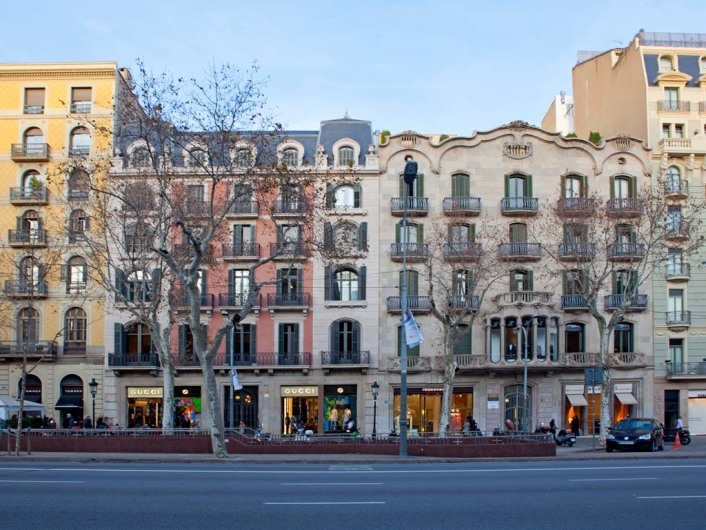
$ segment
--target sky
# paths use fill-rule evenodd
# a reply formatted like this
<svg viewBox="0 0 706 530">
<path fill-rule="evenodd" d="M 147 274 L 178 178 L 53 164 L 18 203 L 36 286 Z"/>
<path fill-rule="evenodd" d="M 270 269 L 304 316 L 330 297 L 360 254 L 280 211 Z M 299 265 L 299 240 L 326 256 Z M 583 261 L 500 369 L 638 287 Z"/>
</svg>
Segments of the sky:
<svg viewBox="0 0 706 530">
<path fill-rule="evenodd" d="M 583 2 L 500 0 L 495 1 L 457 0 L 265 0 L 246 2 L 239 0 L 125 0 L 110 2 L 103 0 L 32 0 L 31 5 L 13 0 L 3 0 L 3 27 L 0 33 L 0 62 L 51 62 L 116 61 L 121 67 L 134 68 L 138 58 L 153 72 L 168 71 L 178 76 L 198 76 L 212 64 L 230 63 L 245 68 L 256 62 L 266 83 L 265 93 L 274 116 L 290 130 L 315 130 L 323 120 L 348 116 L 371 121 L 374 129 L 398 133 L 409 129 L 425 134 L 472 135 L 519 119 L 538 126 L 556 93 L 571 93 L 571 72 L 579 50 L 603 50 L 627 45 L 640 30 L 666 32 L 706 33 L 706 1 L 599 0 Z"/>
</svg>

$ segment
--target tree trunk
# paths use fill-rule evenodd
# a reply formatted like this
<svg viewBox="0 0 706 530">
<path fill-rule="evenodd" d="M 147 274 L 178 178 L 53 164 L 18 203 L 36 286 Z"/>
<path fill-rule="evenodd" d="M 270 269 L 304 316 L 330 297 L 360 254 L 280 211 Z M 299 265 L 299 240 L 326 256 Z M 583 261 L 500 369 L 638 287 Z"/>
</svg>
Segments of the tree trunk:
<svg viewBox="0 0 706 530">
<path fill-rule="evenodd" d="M 223 416 L 220 413 L 221 409 L 213 366 L 213 359 L 204 355 L 205 358 L 201 361 L 202 374 L 204 379 L 208 402 L 208 415 L 210 423 L 210 431 L 213 455 L 219 458 L 227 458 L 227 448 L 225 444 Z"/>
<path fill-rule="evenodd" d="M 21 386 L 19 399 L 18 422 L 16 436 L 15 456 L 20 456 L 20 452 L 22 429 L 22 422 L 24 411 L 24 403 L 26 391 L 26 371 L 27 355 L 26 353 L 27 345 L 23 345 L 24 349 L 25 349 L 23 363 L 21 367 Z"/>
<path fill-rule="evenodd" d="M 439 437 L 444 437 L 448 434 L 450 426 L 450 418 L 453 394 L 454 380 L 458 364 L 453 355 L 450 351 L 451 349 L 447 341 L 445 341 L 446 345 L 445 347 L 447 351 L 444 356 L 444 360 L 443 387 L 441 409 L 439 432 Z"/>
<path fill-rule="evenodd" d="M 611 377 L 610 370 L 607 365 L 607 359 L 610 334 L 608 328 L 599 326 L 600 336 L 600 364 L 603 369 L 603 374 L 601 398 L 600 417 L 601 424 L 600 428 L 599 445 L 604 446 L 608 427 L 611 423 L 610 407 L 611 385 Z"/>
<path fill-rule="evenodd" d="M 174 413 L 175 409 L 174 402 L 174 366 L 170 359 L 167 364 L 163 363 L 163 411 L 162 424 L 163 434 L 168 435 L 173 434 L 174 424 Z"/>
</svg>

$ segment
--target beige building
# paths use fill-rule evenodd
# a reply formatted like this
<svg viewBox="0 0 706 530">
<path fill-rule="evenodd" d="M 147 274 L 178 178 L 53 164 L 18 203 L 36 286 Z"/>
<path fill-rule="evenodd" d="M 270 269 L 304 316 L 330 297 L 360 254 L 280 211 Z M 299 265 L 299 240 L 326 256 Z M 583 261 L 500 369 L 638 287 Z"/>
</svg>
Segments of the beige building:
<svg viewBox="0 0 706 530">
<path fill-rule="evenodd" d="M 597 131 L 604 137 L 625 134 L 644 139 L 652 151 L 650 170 L 654 179 L 660 178 L 665 194 L 672 199 L 671 208 L 678 214 L 688 198 L 702 201 L 706 166 L 706 34 L 654 33 L 641 30 L 627 47 L 598 52 L 582 52 L 573 70 L 574 110 L 576 134 L 586 139 L 590 131 Z M 679 415 L 693 432 L 706 433 L 706 365 L 703 352 L 706 329 L 706 295 L 704 287 L 703 255 L 682 256 L 683 243 L 676 240 L 670 244 L 668 264 L 654 277 L 654 313 L 655 417 L 670 426 Z"/>
<path fill-rule="evenodd" d="M 496 252 L 504 274 L 478 305 L 478 315 L 468 336 L 458 343 L 454 352 L 458 364 L 449 429 L 460 430 L 466 416 L 472 415 L 481 430 L 492 431 L 506 421 L 526 418 L 524 428 L 532 429 L 553 419 L 562 427 L 578 416 L 582 433 L 591 433 L 599 417 L 600 388 L 584 385 L 584 369 L 597 366 L 598 329 L 579 298 L 573 296 L 549 256 L 562 244 L 541 231 L 554 205 L 566 204 L 568 208 L 594 193 L 608 201 L 614 181 L 623 179 L 640 184 L 649 181 L 649 153 L 639 141 L 625 137 L 611 139 L 599 148 L 584 140 L 563 138 L 519 121 L 469 138 L 457 137 L 438 142 L 413 132 L 392 136 L 378 149 L 383 173 L 380 189 L 380 318 L 379 361 L 381 392 L 380 431 L 397 430 L 399 421 L 400 347 L 400 273 L 405 245 L 409 264 L 408 299 L 425 339 L 421 346 L 408 351 L 408 423 L 412 433 L 439 432 L 442 374 L 440 365 L 441 326 L 431 314 L 428 273 L 424 263 L 440 223 L 455 226 L 448 231 L 458 248 L 474 248 L 476 227 L 491 222 L 497 233 L 484 241 L 484 252 Z M 649 281 L 640 288 L 639 302 L 629 311 L 612 336 L 607 363 L 613 367 L 610 410 L 613 421 L 629 415 L 653 415 L 652 334 L 648 297 L 651 287 Z M 419 163 L 419 175 L 407 203 L 409 220 L 405 241 L 401 241 L 402 193 L 401 177 L 407 154 Z M 519 324 L 527 330 L 527 410 L 524 416 L 523 335 L 516 329 Z M 609 315 L 614 294 L 608 287 L 599 297 Z M 434 280 L 436 294 L 445 279 Z M 454 253 L 446 253 L 444 259 L 453 260 Z M 596 260 L 607 259 L 605 254 L 595 256 Z"/>
</svg>

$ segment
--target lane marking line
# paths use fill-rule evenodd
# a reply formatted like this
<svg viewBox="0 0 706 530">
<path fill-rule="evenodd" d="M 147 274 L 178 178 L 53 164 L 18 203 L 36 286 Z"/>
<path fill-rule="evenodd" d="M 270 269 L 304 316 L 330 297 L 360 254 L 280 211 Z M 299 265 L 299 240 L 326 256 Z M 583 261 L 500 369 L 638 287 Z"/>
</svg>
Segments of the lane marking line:
<svg viewBox="0 0 706 530">
<path fill-rule="evenodd" d="M 364 483 L 360 482 L 284 482 L 280 485 L 287 486 L 362 486 L 379 485 L 383 485 L 383 482 L 368 482 Z"/>
<path fill-rule="evenodd" d="M 658 480 L 658 477 L 636 477 L 632 478 L 628 477 L 626 478 L 598 478 L 576 479 L 569 479 L 569 482 L 582 482 L 603 481 L 627 481 L 650 480 Z"/>
<path fill-rule="evenodd" d="M 706 498 L 706 495 L 694 495 L 690 496 L 686 495 L 684 496 L 648 496 L 636 497 L 636 499 L 650 500 L 659 499 L 699 499 Z"/>
<path fill-rule="evenodd" d="M 4 480 L 0 479 L 0 483 L 47 483 L 56 484 L 60 483 L 71 484 L 82 484 L 87 481 L 53 480 Z"/>
<path fill-rule="evenodd" d="M 263 505 L 375 505 L 386 504 L 386 502 L 378 501 L 333 501 L 331 502 L 264 502 Z"/>
</svg>

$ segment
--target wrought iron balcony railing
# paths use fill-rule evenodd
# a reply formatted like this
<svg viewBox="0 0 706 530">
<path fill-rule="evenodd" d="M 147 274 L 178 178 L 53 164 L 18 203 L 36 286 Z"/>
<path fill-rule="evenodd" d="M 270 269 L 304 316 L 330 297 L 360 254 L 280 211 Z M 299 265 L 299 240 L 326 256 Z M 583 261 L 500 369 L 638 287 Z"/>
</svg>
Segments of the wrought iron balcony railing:
<svg viewBox="0 0 706 530">
<path fill-rule="evenodd" d="M 46 204 L 48 201 L 48 190 L 43 186 L 38 187 L 18 187 L 10 189 L 10 202 L 14 204 Z"/>
<path fill-rule="evenodd" d="M 614 260 L 623 260 L 642 259 L 646 254 L 646 248 L 645 244 L 633 243 L 617 243 L 607 245 L 607 258 Z"/>
<path fill-rule="evenodd" d="M 624 307 L 633 310 L 643 310 L 648 308 L 648 294 L 613 294 L 611 295 L 606 295 L 604 299 L 605 310 L 615 310 Z"/>
<path fill-rule="evenodd" d="M 669 326 L 687 326 L 691 324 L 691 311 L 670 311 L 666 313 L 666 324 Z"/>
<path fill-rule="evenodd" d="M 607 201 L 607 213 L 612 216 L 617 217 L 634 217 L 643 215 L 644 209 L 644 201 L 636 198 L 614 198 Z"/>
<path fill-rule="evenodd" d="M 222 258 L 260 258 L 260 244 L 252 242 L 239 242 L 241 243 L 227 244 L 222 245 Z"/>
<path fill-rule="evenodd" d="M 392 243 L 390 249 L 390 253 L 391 259 L 398 261 L 402 260 L 406 251 L 406 256 L 409 261 L 423 261 L 429 257 L 429 245 L 425 243 Z"/>
<path fill-rule="evenodd" d="M 293 306 L 298 307 L 304 306 L 308 307 L 311 302 L 311 298 L 310 293 L 301 292 L 297 293 L 285 293 L 283 294 L 267 293 L 267 307 L 291 307 Z"/>
<path fill-rule="evenodd" d="M 391 200 L 391 214 L 397 216 L 403 215 L 406 203 L 407 215 L 412 216 L 427 215 L 429 210 L 428 203 L 428 198 L 424 197 L 393 197 Z"/>
<path fill-rule="evenodd" d="M 35 144 L 11 144 L 11 159 L 14 161 L 49 161 L 49 150 L 50 152 L 49 144 L 45 143 L 39 143 Z"/>
<path fill-rule="evenodd" d="M 443 247 L 443 254 L 445 259 L 451 261 L 455 260 L 474 259 L 478 259 L 482 253 L 482 246 L 480 243 L 468 242 L 453 242 L 451 243 L 445 243 Z"/>
<path fill-rule="evenodd" d="M 481 198 L 468 196 L 458 196 L 456 197 L 447 197 L 443 199 L 443 213 L 450 216 L 457 215 L 478 215 L 481 211 Z"/>
<path fill-rule="evenodd" d="M 362 351 L 358 350 L 352 351 L 340 351 L 336 350 L 332 351 L 321 351 L 321 366 L 335 366 L 358 365 L 368 365 L 370 361 L 370 351 Z"/>
<path fill-rule="evenodd" d="M 431 298 L 427 296 L 409 295 L 407 297 L 407 308 L 415 312 L 427 312 L 431 310 Z M 387 299 L 387 312 L 401 312 L 401 296 L 389 296 Z"/>
<path fill-rule="evenodd" d="M 502 258 L 509 258 L 540 259 L 542 255 L 542 247 L 540 243 L 518 242 L 514 242 L 512 243 L 501 243 L 498 247 L 499 256 Z"/>
<path fill-rule="evenodd" d="M 160 366 L 159 356 L 155 353 L 124 353 L 116 354 L 112 353 L 108 355 L 108 365 L 111 367 L 134 367 L 157 368 Z"/>
<path fill-rule="evenodd" d="M 505 214 L 535 214 L 538 212 L 539 204 L 539 199 L 532 197 L 507 197 L 502 199 L 501 200 L 501 212 Z"/>
</svg>

